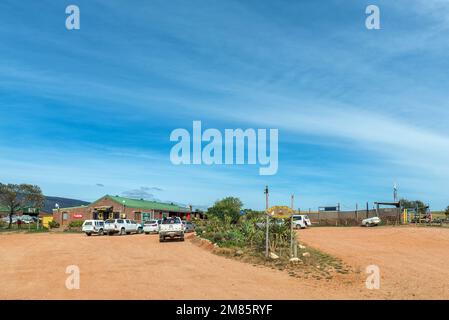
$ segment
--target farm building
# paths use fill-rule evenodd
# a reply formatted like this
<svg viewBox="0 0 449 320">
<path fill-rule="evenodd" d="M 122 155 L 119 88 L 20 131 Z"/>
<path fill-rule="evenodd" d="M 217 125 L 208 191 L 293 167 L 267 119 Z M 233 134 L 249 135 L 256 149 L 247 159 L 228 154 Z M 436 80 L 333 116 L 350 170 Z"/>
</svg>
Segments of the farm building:
<svg viewBox="0 0 449 320">
<path fill-rule="evenodd" d="M 180 206 L 173 204 L 164 203 L 153 201 L 132 199 L 118 196 L 106 195 L 96 201 L 88 205 L 65 208 L 53 209 L 53 220 L 63 225 L 68 225 L 71 221 L 93 219 L 103 220 L 124 218 L 139 221 L 144 221 L 152 219 L 159 219 L 163 217 L 174 216 L 178 216 L 184 219 L 190 220 L 191 211 L 190 208 Z"/>
</svg>

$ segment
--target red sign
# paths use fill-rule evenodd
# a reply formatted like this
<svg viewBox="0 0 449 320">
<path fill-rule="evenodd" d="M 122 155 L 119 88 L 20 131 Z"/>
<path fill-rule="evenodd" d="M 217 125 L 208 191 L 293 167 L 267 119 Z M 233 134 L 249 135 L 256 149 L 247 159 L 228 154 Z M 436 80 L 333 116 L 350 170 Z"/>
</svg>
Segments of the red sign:
<svg viewBox="0 0 449 320">
<path fill-rule="evenodd" d="M 81 214 L 74 214 L 73 217 L 76 218 L 81 218 L 84 216 Z"/>
</svg>

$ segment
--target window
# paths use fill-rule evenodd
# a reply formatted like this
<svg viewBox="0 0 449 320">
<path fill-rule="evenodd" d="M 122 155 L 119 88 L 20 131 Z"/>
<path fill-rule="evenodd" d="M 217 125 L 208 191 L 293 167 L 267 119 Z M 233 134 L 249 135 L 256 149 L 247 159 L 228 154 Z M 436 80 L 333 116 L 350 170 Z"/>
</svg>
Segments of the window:
<svg viewBox="0 0 449 320">
<path fill-rule="evenodd" d="M 162 224 L 172 224 L 181 223 L 179 218 L 175 218 L 177 217 L 173 218 L 167 218 L 162 221 Z"/>
</svg>

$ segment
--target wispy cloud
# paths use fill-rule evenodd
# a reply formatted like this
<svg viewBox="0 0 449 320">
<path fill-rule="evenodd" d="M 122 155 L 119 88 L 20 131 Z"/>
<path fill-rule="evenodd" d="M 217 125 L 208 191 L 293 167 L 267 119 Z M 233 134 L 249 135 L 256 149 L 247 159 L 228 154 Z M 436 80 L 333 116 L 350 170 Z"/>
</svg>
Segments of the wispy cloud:
<svg viewBox="0 0 449 320">
<path fill-rule="evenodd" d="M 51 192 L 93 200 L 102 193 L 119 194 L 125 189 L 131 196 L 168 199 L 182 203 L 202 203 L 207 206 L 220 197 L 232 194 L 241 196 L 247 206 L 262 207 L 261 188 L 266 184 L 273 186 L 272 201 L 288 203 L 288 193 L 302 194 L 302 206 L 311 207 L 328 202 L 353 203 L 390 196 L 392 181 L 398 181 L 403 193 L 426 198 L 439 207 L 447 205 L 446 185 L 448 180 L 449 142 L 446 123 L 449 116 L 447 41 L 449 3 L 443 0 L 381 1 L 382 29 L 378 32 L 367 31 L 364 26 L 364 1 L 355 3 L 286 1 L 281 3 L 228 1 L 211 3 L 197 0 L 192 3 L 157 1 L 140 4 L 139 9 L 116 2 L 80 1 L 83 17 L 80 33 L 68 33 L 61 22 L 60 7 L 50 1 L 29 3 L 5 1 L 0 6 L 0 40 L 4 45 L 0 54 L 0 111 L 8 120 L 0 123 L 1 176 L 9 180 L 40 183 Z M 169 132 L 178 127 L 190 128 L 192 121 L 200 119 L 207 128 L 278 128 L 280 132 L 279 175 L 269 178 L 259 177 L 253 167 L 174 167 L 169 162 Z"/>
</svg>

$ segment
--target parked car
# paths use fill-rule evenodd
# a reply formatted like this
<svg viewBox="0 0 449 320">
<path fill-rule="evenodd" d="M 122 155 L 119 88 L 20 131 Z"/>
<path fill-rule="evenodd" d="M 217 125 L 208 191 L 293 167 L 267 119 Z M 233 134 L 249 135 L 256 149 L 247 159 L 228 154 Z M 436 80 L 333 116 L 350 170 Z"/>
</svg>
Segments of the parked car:
<svg viewBox="0 0 449 320">
<path fill-rule="evenodd" d="M 10 220 L 10 218 L 11 217 L 7 216 L 3 218 L 2 217 L 2 221 L 3 221 L 7 224 L 9 224 Z M 13 224 L 17 223 L 18 217 L 14 215 L 12 217 L 12 224 Z"/>
<path fill-rule="evenodd" d="M 369 218 L 362 220 L 362 226 L 370 227 L 372 226 L 376 226 L 380 224 L 381 223 L 381 219 L 378 217 L 372 217 L 370 218 Z"/>
<path fill-rule="evenodd" d="M 149 220 L 151 221 L 147 221 L 144 223 L 143 230 L 146 233 L 144 234 L 157 233 L 159 232 L 159 220 Z"/>
<path fill-rule="evenodd" d="M 275 224 L 278 226 L 281 226 L 286 222 L 282 219 L 276 218 L 275 219 L 271 219 L 269 222 L 270 227 L 271 226 Z M 264 220 L 265 221 L 258 222 L 257 221 L 256 226 L 261 229 L 265 229 L 266 225 L 266 221 Z"/>
<path fill-rule="evenodd" d="M 160 242 L 164 242 L 167 238 L 173 239 L 178 238 L 182 241 L 184 241 L 184 226 L 180 218 L 178 217 L 169 217 L 171 218 L 167 218 L 163 219 L 159 229 L 159 238 Z"/>
<path fill-rule="evenodd" d="M 292 215 L 292 217 L 293 227 L 296 228 L 304 229 L 312 225 L 312 224 L 308 216 L 306 215 Z"/>
<path fill-rule="evenodd" d="M 194 232 L 195 228 L 195 225 L 190 221 L 188 221 L 182 220 L 182 222 L 184 226 L 185 233 Z"/>
<path fill-rule="evenodd" d="M 22 223 L 28 224 L 36 222 L 36 219 L 34 217 L 27 215 L 22 215 L 17 218 L 19 221 L 20 219 Z"/>
<path fill-rule="evenodd" d="M 126 219 L 111 219 L 105 221 L 105 229 L 104 227 L 105 232 L 109 235 L 113 235 L 115 233 L 122 235 L 134 233 L 142 233 L 143 229 L 141 225 L 136 222 L 137 221 Z"/>
<path fill-rule="evenodd" d="M 85 220 L 82 226 L 82 231 L 86 233 L 87 236 L 91 236 L 93 234 L 104 235 L 105 226 L 105 222 L 102 220 Z"/>
</svg>

